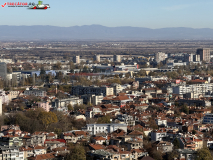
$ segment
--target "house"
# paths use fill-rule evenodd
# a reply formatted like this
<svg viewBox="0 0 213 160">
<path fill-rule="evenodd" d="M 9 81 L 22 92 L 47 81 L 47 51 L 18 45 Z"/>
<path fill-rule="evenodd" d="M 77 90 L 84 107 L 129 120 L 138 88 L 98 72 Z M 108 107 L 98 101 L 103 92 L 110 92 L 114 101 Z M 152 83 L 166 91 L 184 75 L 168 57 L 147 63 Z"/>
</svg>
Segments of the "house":
<svg viewBox="0 0 213 160">
<path fill-rule="evenodd" d="M 201 139 L 196 138 L 193 136 L 187 136 L 183 137 L 179 137 L 177 138 L 179 141 L 181 150 L 182 149 L 191 149 L 196 151 L 197 150 L 203 148 L 203 140 Z"/>
<path fill-rule="evenodd" d="M 19 150 L 20 151 L 24 153 L 24 159 L 25 159 L 32 156 L 42 154 L 46 154 L 46 147 L 38 146 L 23 146 L 25 147 L 20 147 Z"/>
<path fill-rule="evenodd" d="M 156 150 L 158 150 L 164 153 L 167 152 L 172 152 L 173 148 L 173 143 L 165 141 L 158 141 L 154 142 L 154 144 L 156 148 Z"/>
<path fill-rule="evenodd" d="M 164 117 L 157 117 L 155 120 L 156 124 L 161 127 L 166 127 L 167 125 L 167 119 Z"/>
<path fill-rule="evenodd" d="M 0 160 L 7 160 L 11 159 L 18 160 L 24 160 L 24 152 L 19 150 L 19 147 L 13 146 L 8 147 L 10 146 L 0 146 Z"/>
<path fill-rule="evenodd" d="M 57 139 L 57 134 L 53 133 L 55 132 L 50 132 L 50 133 L 46 135 L 46 139 Z"/>
<path fill-rule="evenodd" d="M 1 145 L 12 146 L 22 146 L 23 144 L 22 139 L 23 138 L 16 134 L 14 135 L 7 135 L 0 137 L 0 141 Z"/>
<path fill-rule="evenodd" d="M 138 138 L 143 139 L 143 132 L 142 132 L 135 130 L 131 132 L 127 135 L 133 138 Z"/>
<path fill-rule="evenodd" d="M 106 159 L 109 160 L 113 160 L 115 159 L 120 160 L 120 154 L 115 152 L 113 152 L 115 153 L 104 150 L 94 150 L 87 152 L 87 159 L 98 159 L 102 160 Z"/>
<path fill-rule="evenodd" d="M 66 145 L 66 141 L 63 139 L 46 139 L 44 143 L 44 146 L 51 150 L 55 148 L 62 147 L 64 147 Z"/>
<path fill-rule="evenodd" d="M 89 149 L 92 150 L 101 150 L 105 149 L 105 146 L 100 144 L 96 144 L 90 143 L 89 145 Z"/>
<path fill-rule="evenodd" d="M 123 122 L 127 124 L 128 126 L 131 125 L 129 126 L 134 126 L 135 125 L 135 121 L 133 117 L 133 116 L 125 114 L 119 114 L 121 115 L 117 115 L 117 119 L 121 122 Z"/>
<path fill-rule="evenodd" d="M 148 156 L 149 155 L 148 152 L 147 152 L 143 149 L 132 149 L 130 150 L 131 154 L 130 158 L 134 160 L 135 159 L 137 159 Z"/>
<path fill-rule="evenodd" d="M 63 158 L 64 157 L 56 152 L 57 153 L 53 152 L 50 152 L 52 153 L 49 153 L 37 155 L 30 157 L 26 158 L 29 160 L 62 160 Z"/>
<path fill-rule="evenodd" d="M 177 149 L 176 151 L 178 152 L 178 156 L 177 160 L 195 160 L 196 155 L 196 151 L 195 151 L 191 149 Z"/>
<path fill-rule="evenodd" d="M 67 143 L 76 143 L 78 139 L 78 137 L 74 135 L 74 134 L 70 132 L 71 133 L 63 133 L 62 136 L 62 140 L 63 138 L 66 142 Z"/>
<path fill-rule="evenodd" d="M 96 144 L 102 144 L 106 142 L 106 138 L 105 138 L 101 136 L 95 136 L 97 137 L 93 137 L 93 142 Z"/>
<path fill-rule="evenodd" d="M 31 135 L 31 145 L 42 146 L 44 145 L 44 141 L 46 140 L 46 134 L 48 133 L 44 132 L 37 132 L 39 131 L 35 132 Z"/>
<path fill-rule="evenodd" d="M 167 132 L 165 128 L 160 128 L 162 129 L 152 131 L 151 134 L 151 140 L 156 141 L 161 141 L 167 137 Z"/>
<path fill-rule="evenodd" d="M 125 142 L 126 147 L 127 145 L 127 150 L 130 151 L 132 149 L 142 149 L 143 147 L 143 140 L 141 139 L 132 139 L 130 140 Z"/>
</svg>

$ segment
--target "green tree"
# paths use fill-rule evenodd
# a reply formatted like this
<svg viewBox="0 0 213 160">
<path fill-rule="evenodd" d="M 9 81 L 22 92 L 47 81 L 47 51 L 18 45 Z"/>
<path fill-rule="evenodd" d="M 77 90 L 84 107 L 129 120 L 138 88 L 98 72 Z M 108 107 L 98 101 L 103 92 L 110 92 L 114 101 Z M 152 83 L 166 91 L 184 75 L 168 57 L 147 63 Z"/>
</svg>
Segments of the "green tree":
<svg viewBox="0 0 213 160">
<path fill-rule="evenodd" d="M 197 133 L 196 130 L 192 130 L 192 134 L 195 135 Z"/>
<path fill-rule="evenodd" d="M 211 154 L 209 149 L 206 147 L 201 149 L 200 149 L 197 151 L 196 160 L 213 160 L 213 158 Z"/>
<path fill-rule="evenodd" d="M 101 117 L 98 118 L 97 123 L 101 124 L 110 123 L 110 116 L 108 115 Z"/>
<path fill-rule="evenodd" d="M 189 114 L 189 109 L 185 103 L 181 108 L 181 111 L 187 114 Z"/>
<path fill-rule="evenodd" d="M 68 111 L 73 111 L 74 110 L 71 104 L 68 104 L 67 109 L 68 107 Z"/>
<path fill-rule="evenodd" d="M 41 67 L 40 71 L 40 75 L 45 75 L 46 73 L 44 69 L 44 67 Z"/>
<path fill-rule="evenodd" d="M 53 69 L 58 70 L 62 69 L 61 64 L 62 63 L 58 62 L 57 63 L 53 65 Z"/>
<path fill-rule="evenodd" d="M 86 160 L 86 154 L 84 149 L 83 146 L 79 145 L 75 145 L 75 146 L 68 147 L 70 148 L 70 153 L 65 156 L 65 160 Z"/>
<path fill-rule="evenodd" d="M 176 137 L 173 142 L 174 146 L 175 149 L 179 149 L 180 148 L 180 144 L 178 139 Z"/>
</svg>

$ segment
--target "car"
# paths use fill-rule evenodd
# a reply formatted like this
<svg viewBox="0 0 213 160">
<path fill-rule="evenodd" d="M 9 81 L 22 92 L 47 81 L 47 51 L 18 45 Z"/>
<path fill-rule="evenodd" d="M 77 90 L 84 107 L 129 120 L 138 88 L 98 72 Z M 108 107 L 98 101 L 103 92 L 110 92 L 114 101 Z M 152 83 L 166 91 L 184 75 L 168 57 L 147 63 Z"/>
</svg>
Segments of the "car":
<svg viewBox="0 0 213 160">
<path fill-rule="evenodd" d="M 46 9 L 51 7 L 47 4 L 39 4 L 29 7 L 29 9 Z"/>
</svg>

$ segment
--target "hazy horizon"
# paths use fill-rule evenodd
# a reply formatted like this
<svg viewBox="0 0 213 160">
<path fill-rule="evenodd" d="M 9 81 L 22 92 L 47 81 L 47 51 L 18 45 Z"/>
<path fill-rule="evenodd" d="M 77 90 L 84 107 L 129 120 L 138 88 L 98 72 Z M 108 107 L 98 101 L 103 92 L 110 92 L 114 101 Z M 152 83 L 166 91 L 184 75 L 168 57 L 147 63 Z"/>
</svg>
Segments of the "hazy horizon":
<svg viewBox="0 0 213 160">
<path fill-rule="evenodd" d="M 103 26 L 112 27 L 128 26 L 137 27 L 149 28 L 153 29 L 164 28 L 184 27 L 191 28 L 213 28 L 213 23 L 210 19 L 210 17 L 213 13 L 212 7 L 213 5 L 213 1 L 209 0 L 202 1 L 198 0 L 177 0 L 179 1 L 161 0 L 162 1 L 156 0 L 149 1 L 141 0 L 136 0 L 132 1 L 128 0 L 90 0 L 68 1 L 44 0 L 43 3 L 51 6 L 46 10 L 30 10 L 25 7 L 9 7 L 5 6 L 3 9 L 0 5 L 0 14 L 3 16 L 1 20 L 0 25 L 30 25 L 28 26 L 37 25 L 46 25 L 64 27 L 78 26 L 87 25 L 98 24 Z M 12 2 L 19 2 L 21 1 L 15 0 Z M 38 1 L 33 1 L 36 3 Z M 28 3 L 31 1 L 27 1 Z"/>
</svg>

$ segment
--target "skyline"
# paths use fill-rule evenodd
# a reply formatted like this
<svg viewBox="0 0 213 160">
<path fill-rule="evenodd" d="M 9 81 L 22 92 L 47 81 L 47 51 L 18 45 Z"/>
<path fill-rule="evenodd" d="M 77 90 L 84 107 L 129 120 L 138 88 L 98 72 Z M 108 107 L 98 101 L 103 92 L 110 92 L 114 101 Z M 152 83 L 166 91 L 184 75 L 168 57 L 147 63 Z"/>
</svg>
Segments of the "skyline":
<svg viewBox="0 0 213 160">
<path fill-rule="evenodd" d="M 25 8 L 21 8 L 17 7 L 15 8 L 11 7 L 0 8 L 0 14 L 6 17 L 1 20 L 0 25 L 12 25 L 19 26 L 24 25 L 28 26 L 37 25 L 45 25 L 65 27 L 77 26 L 92 25 L 100 25 L 110 27 L 128 26 L 135 27 L 141 27 L 154 29 L 161 28 L 179 27 L 200 28 L 213 28 L 213 22 L 210 21 L 209 15 L 213 14 L 211 7 L 213 6 L 213 2 L 209 0 L 203 2 L 196 0 L 190 0 L 186 1 L 182 0 L 177 1 L 161 0 L 154 0 L 150 2 L 143 0 L 136 0 L 132 1 L 128 0 L 89 0 L 72 1 L 66 2 L 64 1 L 58 2 L 55 0 L 47 0 L 42 3 L 50 5 L 50 9 L 40 11 L 34 10 L 29 10 Z M 8 1 L 11 2 L 21 2 L 19 1 Z M 37 3 L 37 1 L 28 1 L 33 2 Z M 5 2 L 4 0 L 1 5 Z"/>
</svg>

